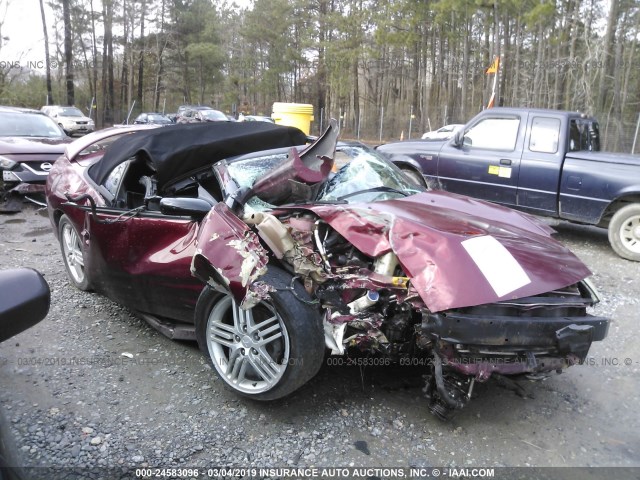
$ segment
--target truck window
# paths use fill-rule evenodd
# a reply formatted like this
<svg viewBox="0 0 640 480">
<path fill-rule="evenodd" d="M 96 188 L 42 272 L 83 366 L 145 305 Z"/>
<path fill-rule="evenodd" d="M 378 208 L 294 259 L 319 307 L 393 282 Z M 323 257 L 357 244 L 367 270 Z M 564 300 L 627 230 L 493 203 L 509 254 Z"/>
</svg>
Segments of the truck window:
<svg viewBox="0 0 640 480">
<path fill-rule="evenodd" d="M 533 152 L 548 153 L 552 154 L 557 153 L 558 149 L 560 128 L 561 123 L 559 119 L 546 117 L 534 117 L 532 123 L 529 150 Z"/>
<path fill-rule="evenodd" d="M 508 118 L 501 117 L 497 118 L 485 118 L 465 132 L 464 137 L 465 144 L 476 148 L 480 148 L 496 150 L 513 151 L 515 148 L 519 126 L 520 119 L 516 117 Z"/>
<path fill-rule="evenodd" d="M 599 128 L 598 123 L 591 119 L 572 119 L 570 122 L 569 151 L 600 151 Z"/>
</svg>

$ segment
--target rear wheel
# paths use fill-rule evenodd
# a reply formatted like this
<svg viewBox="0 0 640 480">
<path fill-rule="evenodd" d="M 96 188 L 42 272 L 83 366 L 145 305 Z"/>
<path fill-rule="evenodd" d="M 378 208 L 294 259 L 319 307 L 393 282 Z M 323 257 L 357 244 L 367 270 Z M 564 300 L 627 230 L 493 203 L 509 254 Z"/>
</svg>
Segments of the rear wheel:
<svg viewBox="0 0 640 480">
<path fill-rule="evenodd" d="M 288 395 L 303 385 L 318 372 L 324 357 L 324 338 L 321 319 L 316 309 L 300 300 L 309 301 L 307 293 L 299 284 L 295 285 L 295 296 L 289 288 L 292 276 L 270 265 L 267 273 L 260 279 L 278 290 L 269 293 L 269 297 L 248 310 L 241 309 L 233 297 L 206 287 L 199 298 L 196 308 L 196 333 L 199 346 L 208 357 L 216 373 L 233 392 L 259 400 L 274 400 Z"/>
<path fill-rule="evenodd" d="M 80 290 L 86 291 L 91 289 L 91 285 L 85 270 L 85 260 L 82 239 L 74 226 L 65 214 L 60 219 L 58 227 L 59 237 L 64 262 L 68 277 L 73 285 Z"/>
<path fill-rule="evenodd" d="M 608 235 L 610 243 L 614 251 L 620 256 L 626 259 L 634 261 L 640 261 L 640 204 L 629 204 L 622 208 L 615 213 L 612 218 L 608 228 Z"/>
</svg>

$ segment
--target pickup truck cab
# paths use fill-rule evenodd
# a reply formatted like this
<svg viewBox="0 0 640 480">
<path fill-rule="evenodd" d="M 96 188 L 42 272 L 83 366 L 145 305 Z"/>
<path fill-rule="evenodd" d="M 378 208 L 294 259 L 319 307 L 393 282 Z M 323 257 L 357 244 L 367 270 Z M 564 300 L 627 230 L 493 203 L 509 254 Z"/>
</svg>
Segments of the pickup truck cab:
<svg viewBox="0 0 640 480">
<path fill-rule="evenodd" d="M 444 141 L 416 140 L 392 143 L 377 148 L 416 182 L 425 184 L 430 188 L 445 190 L 487 200 L 539 215 L 607 228 L 610 242 L 615 252 L 621 257 L 640 262 L 640 156 L 600 152 L 599 128 L 596 119 L 574 112 L 538 109 L 506 108 L 484 109 L 450 139 Z"/>
</svg>

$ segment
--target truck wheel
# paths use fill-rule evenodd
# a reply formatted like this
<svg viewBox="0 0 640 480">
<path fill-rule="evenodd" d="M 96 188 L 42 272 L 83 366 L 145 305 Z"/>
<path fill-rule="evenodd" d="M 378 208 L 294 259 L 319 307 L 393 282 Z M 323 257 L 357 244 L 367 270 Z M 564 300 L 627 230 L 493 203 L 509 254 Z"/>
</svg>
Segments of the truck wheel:
<svg viewBox="0 0 640 480">
<path fill-rule="evenodd" d="M 420 173 L 415 170 L 411 168 L 402 168 L 402 171 L 407 179 L 412 183 L 424 187 L 428 187 L 423 177 Z"/>
<path fill-rule="evenodd" d="M 608 228 L 608 235 L 611 246 L 616 253 L 623 258 L 634 261 L 640 261 L 640 204 L 630 204 L 618 210 L 612 218 Z"/>
<path fill-rule="evenodd" d="M 324 359 L 324 336 L 321 318 L 314 306 L 309 304 L 310 298 L 299 282 L 294 284 L 295 293 L 291 288 L 291 275 L 270 265 L 267 273 L 260 279 L 277 290 L 271 292 L 267 298 L 248 310 L 242 310 L 231 295 L 218 292 L 208 287 L 204 289 L 196 305 L 195 319 L 197 340 L 200 348 L 207 356 L 215 372 L 228 388 L 237 394 L 257 400 L 273 400 L 284 397 L 301 387 L 317 373 Z"/>
</svg>

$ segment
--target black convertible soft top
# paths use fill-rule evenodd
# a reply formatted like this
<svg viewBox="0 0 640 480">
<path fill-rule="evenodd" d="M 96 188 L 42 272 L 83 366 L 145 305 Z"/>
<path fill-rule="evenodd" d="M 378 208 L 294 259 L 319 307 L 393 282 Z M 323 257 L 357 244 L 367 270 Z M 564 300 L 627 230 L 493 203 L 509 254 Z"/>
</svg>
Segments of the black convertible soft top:
<svg viewBox="0 0 640 480">
<path fill-rule="evenodd" d="M 277 148 L 304 145 L 308 138 L 298 128 L 276 125 L 265 122 L 212 122 L 201 124 L 188 124 L 162 127 L 150 130 L 145 130 L 121 137 L 112 143 L 102 159 L 89 169 L 89 174 L 98 184 L 102 184 L 116 166 L 133 157 L 145 156 L 150 165 L 156 172 L 157 185 L 159 190 L 169 183 L 223 159 L 238 155 Z"/>
</svg>

